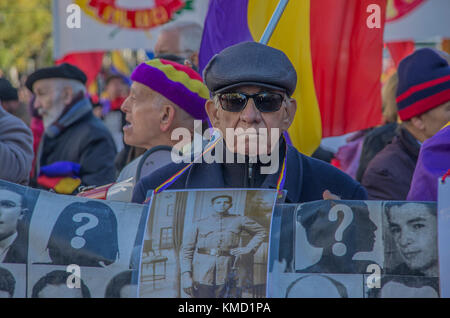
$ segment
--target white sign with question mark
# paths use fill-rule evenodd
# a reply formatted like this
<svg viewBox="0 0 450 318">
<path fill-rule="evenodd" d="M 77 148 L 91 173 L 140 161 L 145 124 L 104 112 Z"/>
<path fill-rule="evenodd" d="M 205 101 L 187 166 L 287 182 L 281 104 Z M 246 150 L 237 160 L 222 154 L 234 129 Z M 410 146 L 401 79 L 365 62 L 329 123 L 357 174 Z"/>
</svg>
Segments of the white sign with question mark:
<svg viewBox="0 0 450 318">
<path fill-rule="evenodd" d="M 97 217 L 91 214 L 87 213 L 78 213 L 73 216 L 72 220 L 75 222 L 81 222 L 84 218 L 88 218 L 89 222 L 77 228 L 75 232 L 76 236 L 72 238 L 71 242 L 71 246 L 76 249 L 79 249 L 83 247 L 86 243 L 85 239 L 82 237 L 85 233 L 87 231 L 94 228 L 98 225 L 99 222 Z"/>
<path fill-rule="evenodd" d="M 338 256 L 342 256 L 346 254 L 347 248 L 345 244 L 340 241 L 342 241 L 343 233 L 348 226 L 350 225 L 353 220 L 353 213 L 350 207 L 346 205 L 342 204 L 338 204 L 330 209 L 328 217 L 330 221 L 334 222 L 338 220 L 338 212 L 341 212 L 345 215 L 342 221 L 339 225 L 335 233 L 335 239 L 338 243 L 333 244 L 332 251 L 334 255 Z"/>
</svg>

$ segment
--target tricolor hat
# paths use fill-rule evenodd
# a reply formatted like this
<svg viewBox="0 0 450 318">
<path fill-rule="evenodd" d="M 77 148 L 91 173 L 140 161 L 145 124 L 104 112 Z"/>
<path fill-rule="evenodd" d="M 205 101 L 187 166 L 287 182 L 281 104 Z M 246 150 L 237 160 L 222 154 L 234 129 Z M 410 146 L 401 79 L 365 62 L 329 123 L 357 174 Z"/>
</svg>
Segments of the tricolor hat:
<svg viewBox="0 0 450 318">
<path fill-rule="evenodd" d="M 174 103 L 196 119 L 207 120 L 207 115 L 205 109 L 205 104 L 209 96 L 209 92 L 207 88 L 203 83 L 201 76 L 191 68 L 174 62 L 163 59 L 152 59 L 137 66 L 131 76 L 131 80 L 138 82 L 148 87 L 162 95 Z"/>
<path fill-rule="evenodd" d="M 398 106 L 398 112 L 400 119 L 404 121 L 428 111 L 445 103 L 450 100 L 450 67 L 447 61 L 439 55 L 437 51 L 428 48 L 424 48 L 416 51 L 401 61 L 398 70 L 398 77 L 399 77 L 396 101 Z"/>
</svg>

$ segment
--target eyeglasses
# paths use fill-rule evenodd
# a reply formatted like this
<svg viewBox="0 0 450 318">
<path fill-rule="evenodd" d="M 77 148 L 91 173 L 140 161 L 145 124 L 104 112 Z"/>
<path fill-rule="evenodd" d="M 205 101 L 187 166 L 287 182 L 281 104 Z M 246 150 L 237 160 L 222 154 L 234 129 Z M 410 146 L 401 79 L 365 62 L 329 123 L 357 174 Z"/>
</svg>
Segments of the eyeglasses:
<svg viewBox="0 0 450 318">
<path fill-rule="evenodd" d="M 231 112 L 241 112 L 245 108 L 247 104 L 249 99 L 252 98 L 254 102 L 257 109 L 261 112 L 274 112 L 278 111 L 281 107 L 284 100 L 284 96 L 280 94 L 276 93 L 268 92 L 263 92 L 255 94 L 251 94 L 239 93 L 236 92 L 232 93 L 226 93 L 218 94 L 219 101 L 223 110 Z"/>
</svg>

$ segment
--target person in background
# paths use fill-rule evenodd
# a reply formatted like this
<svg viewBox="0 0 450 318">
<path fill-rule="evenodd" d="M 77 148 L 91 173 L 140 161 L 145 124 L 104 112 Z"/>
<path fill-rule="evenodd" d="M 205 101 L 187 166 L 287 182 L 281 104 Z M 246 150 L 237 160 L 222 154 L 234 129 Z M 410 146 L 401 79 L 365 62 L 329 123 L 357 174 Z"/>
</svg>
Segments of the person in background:
<svg viewBox="0 0 450 318">
<path fill-rule="evenodd" d="M 386 145 L 390 143 L 395 136 L 398 125 L 397 121 L 398 117 L 397 113 L 396 94 L 398 83 L 398 75 L 395 71 L 384 85 L 382 91 L 382 125 L 369 131 L 365 136 L 363 141 L 359 163 L 356 173 L 356 180 L 360 182 L 369 163 Z"/>
<path fill-rule="evenodd" d="M 0 78 L 0 102 L 3 107 L 6 111 L 19 118 L 23 120 L 27 126 L 30 126 L 30 115 L 26 106 L 19 101 L 18 91 L 8 80 L 4 78 Z"/>
<path fill-rule="evenodd" d="M 436 134 L 450 119 L 450 67 L 447 61 L 436 50 L 425 48 L 416 51 L 401 61 L 398 70 L 399 77 L 397 95 L 398 114 L 402 122 L 398 134 L 391 143 L 375 156 L 369 164 L 362 178 L 362 185 L 367 189 L 370 199 L 383 200 L 405 200 L 409 191 L 419 152 L 422 143 Z"/>
<path fill-rule="evenodd" d="M 177 56 L 187 60 L 188 64 L 195 70 L 198 70 L 199 53 L 202 37 L 203 28 L 198 23 L 192 22 L 186 22 L 176 21 L 167 24 L 162 27 L 156 42 L 154 49 L 154 53 L 157 58 L 162 54 L 169 54 Z"/>
<path fill-rule="evenodd" d="M 110 133 L 100 120 L 93 115 L 92 106 L 86 95 L 86 75 L 77 67 L 65 63 L 57 66 L 39 69 L 30 75 L 25 84 L 35 95 L 34 107 L 42 118 L 44 127 L 44 134 L 42 138 L 37 156 L 33 185 L 52 189 L 59 193 L 71 194 L 75 192 L 79 185 L 100 185 L 112 182 L 115 178 L 114 159 L 116 152 L 115 146 Z"/>
<path fill-rule="evenodd" d="M 33 138 L 30 130 L 23 121 L 5 111 L 0 103 L 0 179 L 20 184 L 27 185 L 29 181 L 29 177 L 32 165 L 33 157 Z"/>
<path fill-rule="evenodd" d="M 122 104 L 128 95 L 129 88 L 123 77 L 120 75 L 111 75 L 107 77 L 105 90 L 99 102 L 102 104 L 102 110 L 101 117 L 105 125 L 109 130 L 114 140 L 118 153 L 124 148 L 123 138 L 123 133 L 122 129 L 125 123 L 124 118 L 120 110 Z"/>
<path fill-rule="evenodd" d="M 450 173 L 450 121 L 445 127 L 432 137 L 423 143 L 420 151 L 418 160 L 413 177 L 410 190 L 407 197 L 408 201 L 438 201 L 438 187 L 437 180 L 447 174 L 448 176 Z"/>
</svg>

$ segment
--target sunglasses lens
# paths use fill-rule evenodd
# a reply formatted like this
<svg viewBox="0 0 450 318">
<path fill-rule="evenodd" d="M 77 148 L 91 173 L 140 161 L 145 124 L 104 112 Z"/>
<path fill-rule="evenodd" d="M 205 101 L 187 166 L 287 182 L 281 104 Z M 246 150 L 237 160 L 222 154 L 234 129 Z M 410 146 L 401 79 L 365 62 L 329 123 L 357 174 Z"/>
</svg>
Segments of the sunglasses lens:
<svg viewBox="0 0 450 318">
<path fill-rule="evenodd" d="M 254 98 L 256 106 L 261 112 L 273 112 L 278 111 L 281 107 L 283 100 L 283 96 L 279 94 L 273 93 L 263 93 Z"/>
<path fill-rule="evenodd" d="M 245 107 L 247 98 L 246 96 L 239 93 L 225 93 L 227 94 L 222 94 L 220 97 L 220 102 L 223 109 L 227 111 L 234 112 L 239 112 Z"/>
</svg>

